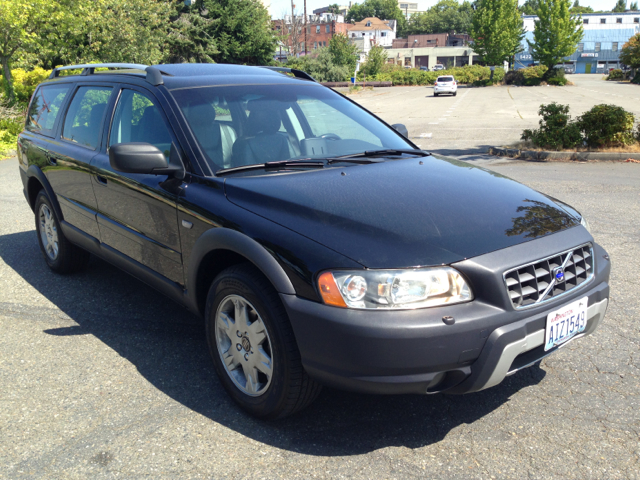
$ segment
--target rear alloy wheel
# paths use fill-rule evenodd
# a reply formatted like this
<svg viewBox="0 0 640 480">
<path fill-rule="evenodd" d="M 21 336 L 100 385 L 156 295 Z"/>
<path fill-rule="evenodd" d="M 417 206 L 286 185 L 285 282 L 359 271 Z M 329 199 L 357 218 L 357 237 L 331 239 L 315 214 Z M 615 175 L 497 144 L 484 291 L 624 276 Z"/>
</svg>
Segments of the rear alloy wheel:
<svg viewBox="0 0 640 480">
<path fill-rule="evenodd" d="M 44 190 L 41 190 L 36 197 L 35 208 L 35 223 L 39 246 L 46 262 L 49 267 L 56 272 L 61 273 L 69 273 L 78 271 L 85 268 L 90 258 L 90 254 L 86 251 L 68 241 L 61 230 L 59 220 L 51 203 Z"/>
<path fill-rule="evenodd" d="M 306 407 L 316 398 L 322 387 L 309 378 L 302 365 L 300 355 L 289 319 L 277 292 L 260 271 L 250 264 L 241 264 L 229 268 L 220 273 L 213 282 L 208 293 L 205 315 L 208 344 L 218 376 L 230 396 L 245 410 L 258 418 L 282 418 Z"/>
</svg>

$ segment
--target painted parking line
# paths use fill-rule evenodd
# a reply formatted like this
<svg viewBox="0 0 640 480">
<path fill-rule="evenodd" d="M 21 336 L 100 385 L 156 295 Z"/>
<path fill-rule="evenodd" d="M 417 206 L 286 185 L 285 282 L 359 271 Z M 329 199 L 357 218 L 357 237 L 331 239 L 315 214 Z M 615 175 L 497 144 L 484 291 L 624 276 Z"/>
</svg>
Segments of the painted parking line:
<svg viewBox="0 0 640 480">
<path fill-rule="evenodd" d="M 420 138 L 432 138 L 432 133 L 422 133 L 421 135 L 420 133 Z"/>
</svg>

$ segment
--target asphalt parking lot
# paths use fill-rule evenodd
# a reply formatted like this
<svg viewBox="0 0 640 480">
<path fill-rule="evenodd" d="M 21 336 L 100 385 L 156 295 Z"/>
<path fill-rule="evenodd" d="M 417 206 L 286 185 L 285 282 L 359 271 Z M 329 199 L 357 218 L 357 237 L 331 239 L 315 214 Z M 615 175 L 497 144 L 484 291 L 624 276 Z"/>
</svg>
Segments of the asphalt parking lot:
<svg viewBox="0 0 640 480">
<path fill-rule="evenodd" d="M 326 389 L 311 407 L 295 416 L 278 422 L 261 422 L 248 417 L 229 400 L 214 374 L 200 321 L 134 278 L 95 258 L 85 273 L 61 277 L 48 270 L 38 249 L 32 213 L 23 197 L 16 159 L 0 161 L 0 441 L 0 478 L 181 478 L 363 478 L 501 479 L 511 478 L 640 479 L 640 279 L 640 165 L 631 163 L 531 163 L 474 156 L 465 157 L 574 205 L 589 220 L 594 238 L 608 250 L 613 261 L 611 302 L 603 324 L 595 334 L 571 343 L 538 365 L 510 377 L 492 389 L 466 396 L 366 396 Z M 475 93 L 495 88 L 463 91 L 451 101 L 461 100 L 456 115 L 475 112 L 477 124 L 491 125 L 492 112 L 464 106 L 479 100 Z M 475 153 L 468 139 L 460 136 L 450 142 L 462 154 Z M 394 103 L 378 104 L 386 120 L 396 123 Z M 449 136 L 450 119 L 431 129 Z M 412 124 L 406 119 L 411 132 L 419 130 L 422 120 Z"/>
<path fill-rule="evenodd" d="M 407 126 L 411 139 L 425 149 L 447 155 L 459 155 L 483 153 L 490 146 L 510 145 L 519 141 L 522 131 L 527 128 L 537 128 L 539 119 L 538 110 L 540 105 L 555 102 L 570 105 L 570 114 L 575 117 L 598 104 L 614 104 L 623 107 L 636 115 L 636 119 L 640 119 L 640 86 L 618 82 L 605 82 L 602 75 L 568 75 L 567 78 L 575 85 L 562 87 L 547 86 L 531 87 L 504 86 L 480 88 L 459 87 L 456 97 L 445 95 L 433 98 L 433 87 L 393 87 L 362 91 L 350 97 L 391 124 L 402 123 Z"/>
</svg>

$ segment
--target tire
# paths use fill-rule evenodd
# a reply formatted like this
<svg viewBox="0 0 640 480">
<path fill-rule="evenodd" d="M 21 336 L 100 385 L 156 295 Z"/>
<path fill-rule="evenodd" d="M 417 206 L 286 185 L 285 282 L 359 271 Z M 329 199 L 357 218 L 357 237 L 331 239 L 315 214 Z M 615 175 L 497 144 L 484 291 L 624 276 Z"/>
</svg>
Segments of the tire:
<svg viewBox="0 0 640 480">
<path fill-rule="evenodd" d="M 457 96 L 457 92 L 455 92 L 454 91 L 453 96 Z"/>
<path fill-rule="evenodd" d="M 300 355 L 288 317 L 276 291 L 266 278 L 251 264 L 241 264 L 226 269 L 215 278 L 208 293 L 205 315 L 207 341 L 219 379 L 231 397 L 245 410 L 255 417 L 266 419 L 284 418 L 308 406 L 321 391 L 321 386 L 309 378 L 302 365 Z M 243 323 L 243 317 L 250 320 Z"/>
<path fill-rule="evenodd" d="M 438 94 L 434 92 L 433 96 L 436 97 L 438 96 Z"/>
<path fill-rule="evenodd" d="M 49 199 L 44 190 L 41 190 L 36 197 L 35 208 L 35 223 L 39 246 L 47 264 L 53 271 L 63 274 L 76 272 L 84 269 L 87 265 L 90 258 L 90 253 L 68 241 L 61 230 L 59 221 Z"/>
</svg>

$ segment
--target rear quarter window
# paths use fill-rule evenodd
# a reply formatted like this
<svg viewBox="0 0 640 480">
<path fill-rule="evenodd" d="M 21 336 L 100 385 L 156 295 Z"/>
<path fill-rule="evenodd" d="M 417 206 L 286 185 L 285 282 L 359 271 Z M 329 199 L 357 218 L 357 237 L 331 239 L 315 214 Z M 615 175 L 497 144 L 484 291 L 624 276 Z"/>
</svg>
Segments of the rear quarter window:
<svg viewBox="0 0 640 480">
<path fill-rule="evenodd" d="M 30 106 L 26 125 L 26 129 L 33 132 L 53 136 L 53 129 L 63 103 L 70 89 L 70 84 L 59 85 L 55 85 L 46 85 L 39 87 L 35 93 Z"/>
</svg>

